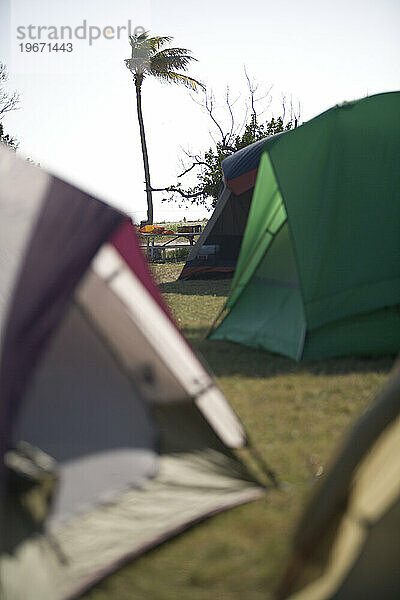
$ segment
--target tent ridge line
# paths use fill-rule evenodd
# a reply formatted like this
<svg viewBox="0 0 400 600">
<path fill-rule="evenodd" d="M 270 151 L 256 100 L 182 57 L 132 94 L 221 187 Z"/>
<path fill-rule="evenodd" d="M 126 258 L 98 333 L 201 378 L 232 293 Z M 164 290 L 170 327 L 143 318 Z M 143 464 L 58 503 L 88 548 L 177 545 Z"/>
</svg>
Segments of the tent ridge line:
<svg viewBox="0 0 400 600">
<path fill-rule="evenodd" d="M 307 320 L 305 310 L 305 298 L 302 279 L 299 264 L 296 248 L 294 235 L 292 229 L 287 206 L 283 192 L 282 194 L 282 189 L 279 176 L 276 170 L 274 162 L 270 153 L 268 149 L 263 149 L 268 155 L 273 172 L 278 185 L 278 188 L 280 192 L 283 205 L 287 216 L 286 220 L 293 250 L 294 257 L 296 265 L 299 284 L 298 288 L 300 293 L 301 298 L 303 307 L 303 312 L 305 329 L 307 330 Z M 271 151 L 273 148 L 271 146 Z"/>
<path fill-rule="evenodd" d="M 227 304 L 234 291 L 240 288 L 241 284 L 244 290 L 244 285 L 240 283 L 240 275 L 237 282 L 230 291 L 229 297 L 226 301 L 223 307 L 214 320 L 209 329 L 205 337 L 207 339 L 214 329 L 217 321 L 221 316 L 224 310 L 228 310 Z M 266 232 L 274 238 L 279 232 L 286 221 L 285 220 L 274 235 L 267 228 L 263 233 L 258 242 L 251 255 L 248 259 L 245 266 L 242 270 L 242 275 L 246 270 L 246 269 L 265 237 Z M 275 210 L 273 217 L 274 218 L 279 210 L 280 206 L 278 206 Z M 229 309 L 232 309 L 234 305 L 229 307 Z M 235 305 L 239 297 L 234 302 Z M 277 190 L 280 192 L 279 185 Z"/>
<path fill-rule="evenodd" d="M 245 288 L 245 284 L 238 282 L 230 292 L 230 294 L 224 305 L 212 323 L 204 339 L 208 338 L 215 328 L 217 322 L 226 309 L 227 313 L 232 309 L 238 300 L 241 294 Z M 276 236 L 281 230 L 287 221 L 287 217 L 286 219 L 273 235 L 270 230 L 266 229 L 263 233 L 254 250 L 246 263 L 246 267 L 248 266 L 251 260 L 264 239 L 267 233 L 272 236 L 271 244 Z M 241 286 L 242 290 L 232 306 L 226 307 L 229 300 L 234 291 L 240 289 Z M 274 213 L 273 218 L 275 217 L 280 207 L 278 207 Z M 243 272 L 247 271 L 243 268 Z M 250 277 L 253 277 L 254 273 L 253 271 L 253 275 Z"/>
<path fill-rule="evenodd" d="M 264 238 L 266 233 L 269 233 L 273 237 L 280 231 L 280 227 L 277 232 L 273 233 L 267 228 L 266 228 L 263 233 L 248 259 L 245 265 L 242 269 L 242 273 L 237 277 L 237 283 L 233 286 L 230 292 L 230 296 L 239 286 L 239 281 L 241 276 L 246 270 L 252 259 L 262 242 Z M 272 216 L 272 220 L 274 219 L 280 208 L 279 205 L 275 210 Z M 281 196 L 282 200 L 283 200 L 279 185 L 278 186 L 277 192 L 279 192 Z M 235 280 L 236 278 L 236 271 L 235 273 Z M 286 207 L 284 207 L 284 208 L 286 212 Z M 274 195 L 276 195 L 276 191 Z M 247 224 L 246 227 L 247 230 Z M 287 211 L 286 214 L 287 216 Z M 250 212 L 249 215 L 250 217 Z"/>
<path fill-rule="evenodd" d="M 296 354 L 296 359 L 299 363 L 303 355 L 306 338 L 307 332 L 307 324 L 304 318 L 304 322 L 302 330 L 302 334 L 300 338 L 297 355 Z"/>
</svg>

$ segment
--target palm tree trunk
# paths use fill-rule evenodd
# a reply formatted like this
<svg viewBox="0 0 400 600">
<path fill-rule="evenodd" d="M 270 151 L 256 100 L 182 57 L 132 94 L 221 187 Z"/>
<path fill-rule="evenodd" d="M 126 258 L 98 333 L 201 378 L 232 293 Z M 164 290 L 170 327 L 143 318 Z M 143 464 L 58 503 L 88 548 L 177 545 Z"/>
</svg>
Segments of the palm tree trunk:
<svg viewBox="0 0 400 600">
<path fill-rule="evenodd" d="M 152 225 L 153 221 L 153 210 L 152 193 L 151 189 L 149 165 L 147 148 L 144 128 L 142 111 L 141 102 L 141 82 L 135 82 L 136 88 L 137 112 L 139 124 L 142 151 L 144 168 L 146 190 L 147 202 L 147 223 Z"/>
</svg>

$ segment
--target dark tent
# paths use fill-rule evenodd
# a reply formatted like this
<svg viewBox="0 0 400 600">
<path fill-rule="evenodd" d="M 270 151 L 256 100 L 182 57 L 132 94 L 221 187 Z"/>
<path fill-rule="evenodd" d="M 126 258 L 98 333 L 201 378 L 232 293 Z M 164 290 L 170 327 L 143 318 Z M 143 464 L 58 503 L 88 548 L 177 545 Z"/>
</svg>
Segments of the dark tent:
<svg viewBox="0 0 400 600">
<path fill-rule="evenodd" d="M 247 444 L 244 429 L 211 377 L 178 332 L 147 269 L 132 225 L 126 215 L 21 159 L 0 146 L 0 329 L 1 335 L 0 402 L 0 593 L 2 600 L 61 600 L 75 597 L 126 560 L 141 553 L 205 517 L 261 496 L 263 488 L 250 476 L 231 450 Z"/>
<path fill-rule="evenodd" d="M 336 106 L 294 130 L 288 131 L 265 142 L 249 217 L 227 305 L 224 319 L 211 334 L 211 339 L 228 340 L 290 356 L 297 360 L 354 354 L 398 353 L 400 335 L 400 91 L 373 96 Z"/>
<path fill-rule="evenodd" d="M 222 163 L 223 179 L 219 196 L 213 213 L 197 242 L 190 252 L 186 263 L 180 275 L 180 279 L 202 278 L 203 279 L 227 276 L 232 277 L 235 270 L 252 200 L 258 167 L 265 140 L 261 140 L 246 147 L 226 158 Z"/>
</svg>

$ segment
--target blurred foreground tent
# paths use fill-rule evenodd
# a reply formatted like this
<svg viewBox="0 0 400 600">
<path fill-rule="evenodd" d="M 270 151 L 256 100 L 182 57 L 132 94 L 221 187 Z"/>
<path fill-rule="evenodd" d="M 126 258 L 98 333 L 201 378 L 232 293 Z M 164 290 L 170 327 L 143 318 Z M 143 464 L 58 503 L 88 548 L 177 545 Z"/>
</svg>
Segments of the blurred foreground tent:
<svg viewBox="0 0 400 600">
<path fill-rule="evenodd" d="M 179 279 L 202 279 L 228 277 L 233 277 L 247 222 L 257 176 L 258 165 L 263 151 L 265 140 L 261 140 L 246 147 L 226 158 L 222 163 L 223 180 L 218 200 L 213 213 L 197 242 L 190 251 L 188 258 L 180 275 Z"/>
<path fill-rule="evenodd" d="M 280 600 L 288 598 L 292 600 L 374 600 L 378 598 L 393 600 L 400 598 L 400 365 L 399 362 L 389 383 L 373 405 L 358 422 L 343 445 L 329 472 L 321 481 L 300 522 L 295 538 L 293 556 L 283 578 L 276 597 Z"/>
<path fill-rule="evenodd" d="M 400 91 L 378 95 L 337 106 L 295 129 L 266 140 L 264 145 L 248 220 L 224 318 L 211 335 L 211 339 L 228 340 L 279 353 L 300 360 L 352 354 L 382 354 L 399 352 L 400 337 Z"/>
<path fill-rule="evenodd" d="M 1 600 L 58 600 L 75 597 L 121 564 L 207 516 L 258 497 L 265 491 L 247 472 L 231 451 L 246 444 L 244 429 L 211 378 L 176 329 L 147 270 L 131 224 L 124 214 L 20 159 L 1 146 L 0 151 L 0 313 L 1 336 L 0 411 L 1 442 L 0 485 L 1 516 L 0 591 Z"/>
</svg>

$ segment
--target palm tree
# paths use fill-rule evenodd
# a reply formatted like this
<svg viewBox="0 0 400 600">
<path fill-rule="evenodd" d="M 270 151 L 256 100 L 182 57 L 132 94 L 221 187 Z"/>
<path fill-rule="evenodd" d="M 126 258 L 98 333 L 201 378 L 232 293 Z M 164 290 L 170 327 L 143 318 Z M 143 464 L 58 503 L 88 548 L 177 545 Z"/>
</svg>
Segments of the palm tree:
<svg viewBox="0 0 400 600">
<path fill-rule="evenodd" d="M 204 88 L 203 84 L 181 71 L 186 71 L 190 62 L 196 60 L 188 49 L 178 48 L 162 48 L 167 44 L 171 42 L 173 38 L 168 36 L 149 37 L 148 32 L 144 32 L 139 35 L 133 35 L 129 37 L 132 53 L 131 58 L 125 60 L 126 67 L 131 71 L 136 89 L 137 112 L 139 124 L 144 167 L 147 202 L 147 223 L 153 224 L 153 207 L 148 156 L 142 112 L 141 93 L 142 84 L 146 76 L 152 76 L 166 83 L 180 84 L 196 92 L 198 86 Z"/>
</svg>

